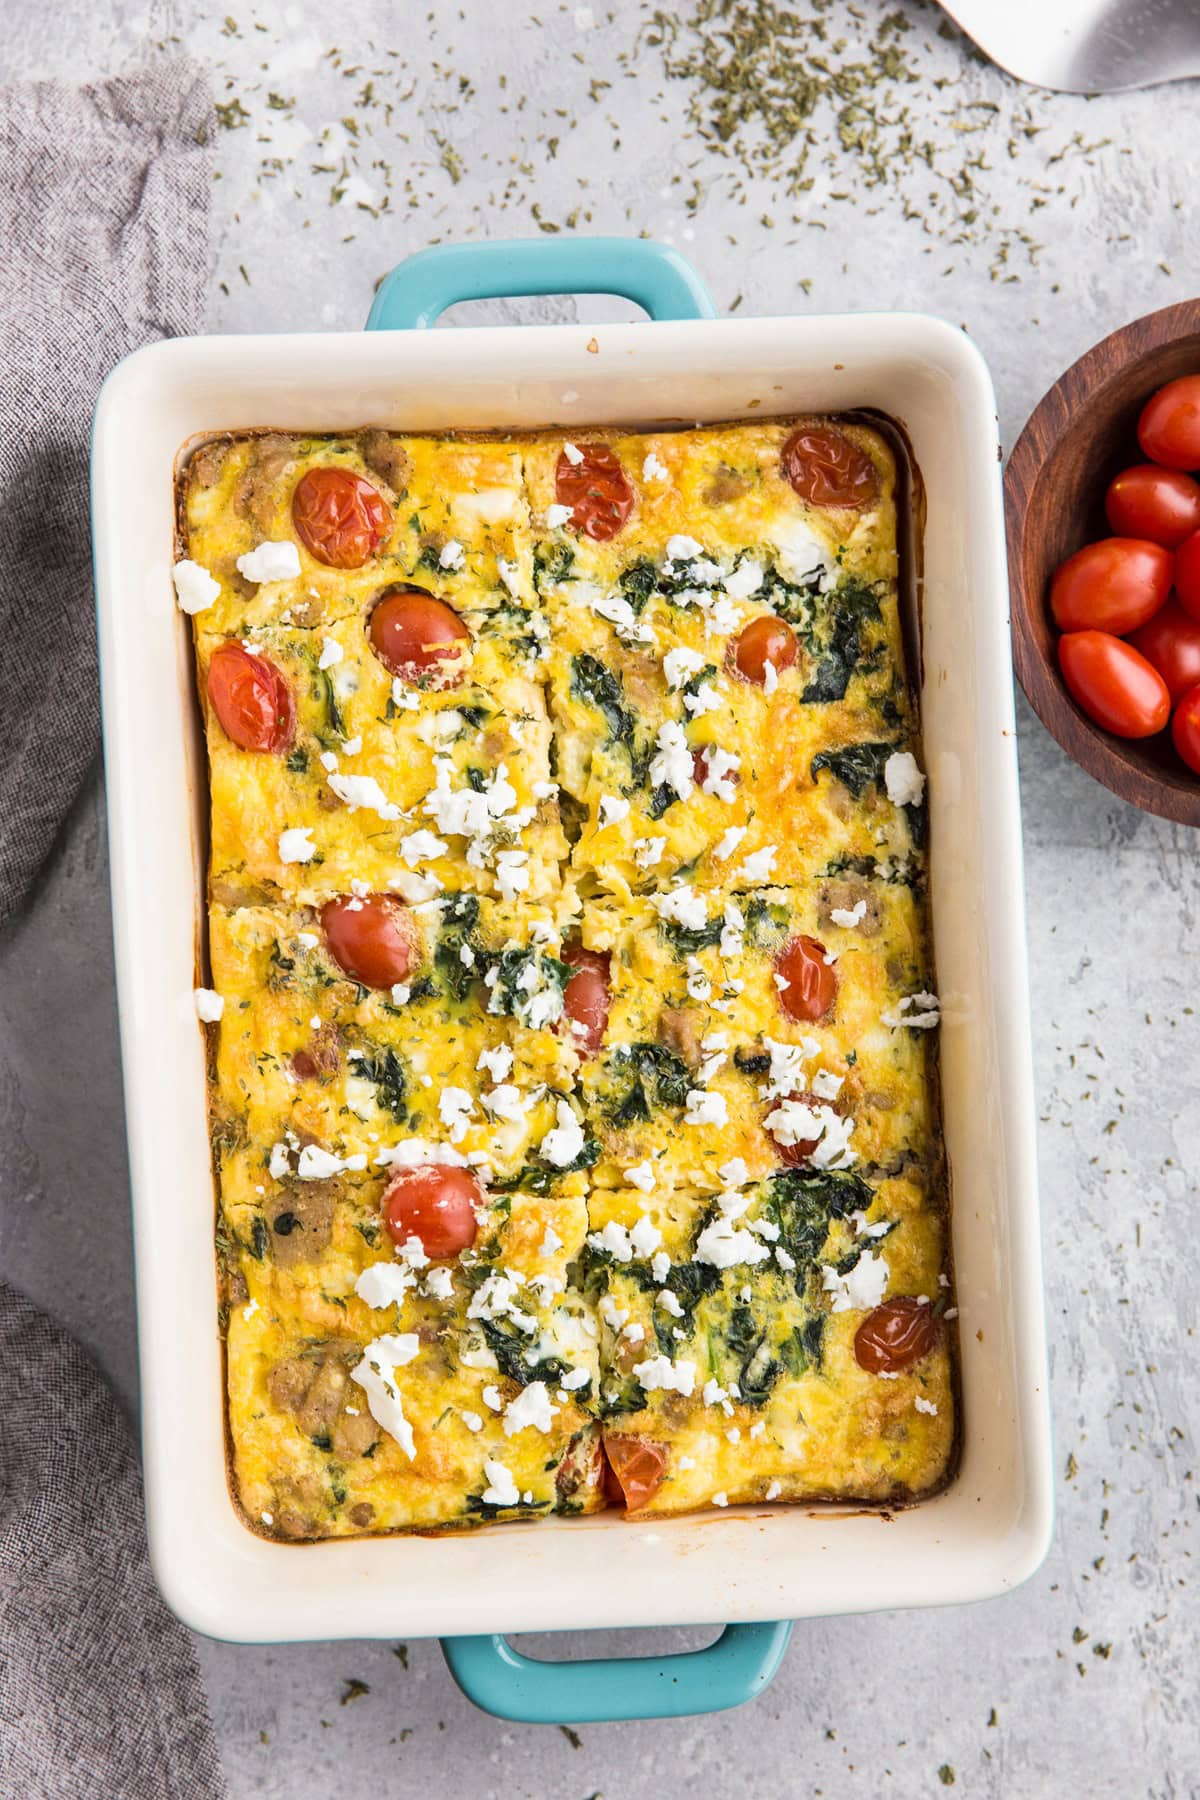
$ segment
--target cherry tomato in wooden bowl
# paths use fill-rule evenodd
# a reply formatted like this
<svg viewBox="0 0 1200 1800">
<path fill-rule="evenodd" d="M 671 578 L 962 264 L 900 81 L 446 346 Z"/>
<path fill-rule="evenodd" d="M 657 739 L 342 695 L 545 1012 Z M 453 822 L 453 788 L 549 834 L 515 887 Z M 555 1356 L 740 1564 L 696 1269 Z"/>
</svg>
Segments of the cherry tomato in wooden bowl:
<svg viewBox="0 0 1200 1800">
<path fill-rule="evenodd" d="M 1144 625 L 1164 603 L 1172 585 L 1173 555 L 1160 544 L 1141 539 L 1112 537 L 1085 546 L 1058 567 L 1051 581 L 1050 603 L 1055 622 L 1064 633 L 1091 630 L 1123 634 Z"/>
<path fill-rule="evenodd" d="M 1130 635 L 1128 640 L 1154 667 L 1165 681 L 1173 703 L 1200 680 L 1200 619 L 1192 617 L 1173 596 L 1148 623 Z"/>
<path fill-rule="evenodd" d="M 1148 459 L 1167 468 L 1186 471 L 1200 469 L 1200 375 L 1188 375 L 1169 382 L 1158 390 L 1145 405 L 1139 418 L 1137 434 L 1140 447 Z"/>
<path fill-rule="evenodd" d="M 1177 597 L 1185 611 L 1195 618 L 1200 619 L 1200 529 L 1185 539 L 1176 552 L 1175 587 Z"/>
<path fill-rule="evenodd" d="M 1174 550 L 1193 532 L 1200 528 L 1200 485 L 1189 475 L 1150 464 L 1139 464 L 1122 471 L 1110 482 L 1105 499 L 1106 516 L 1112 531 L 1118 536 L 1151 541 Z"/>
<path fill-rule="evenodd" d="M 1177 704 L 1172 721 L 1172 738 L 1177 752 L 1190 769 L 1200 775 L 1200 682 L 1184 694 Z"/>
<path fill-rule="evenodd" d="M 1170 713 L 1170 698 L 1166 682 L 1153 665 L 1130 644 L 1107 631 L 1087 630 L 1066 633 L 1058 642 L 1058 656 L 1064 679 L 1074 700 L 1086 714 L 1115 735 L 1127 738 L 1146 738 L 1164 729 Z"/>
</svg>

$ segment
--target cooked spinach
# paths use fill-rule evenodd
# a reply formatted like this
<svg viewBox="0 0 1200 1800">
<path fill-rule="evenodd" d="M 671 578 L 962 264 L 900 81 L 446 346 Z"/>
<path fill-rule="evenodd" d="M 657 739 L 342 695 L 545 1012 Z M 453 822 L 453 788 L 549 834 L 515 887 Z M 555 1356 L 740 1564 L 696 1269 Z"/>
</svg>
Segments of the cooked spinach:
<svg viewBox="0 0 1200 1800">
<path fill-rule="evenodd" d="M 780 1355 L 787 1370 L 794 1376 L 800 1376 L 813 1367 L 819 1367 L 821 1361 L 826 1314 L 822 1312 L 814 1312 L 805 1322 L 803 1326 L 795 1327 L 780 1347 Z"/>
<path fill-rule="evenodd" d="M 698 954 L 700 950 L 720 943 L 723 927 L 723 921 L 719 917 L 708 921 L 701 927 L 685 927 L 674 921 L 660 921 L 659 932 L 676 959 L 683 960 L 688 956 Z"/>
<path fill-rule="evenodd" d="M 375 1085 L 379 1105 L 390 1113 L 401 1125 L 407 1121 L 407 1080 L 404 1065 L 394 1048 L 381 1049 L 370 1047 L 351 1060 L 353 1069 Z"/>
<path fill-rule="evenodd" d="M 779 1243 L 796 1262 L 793 1280 L 798 1294 L 804 1295 L 810 1274 L 826 1240 L 832 1220 L 846 1219 L 854 1210 L 866 1210 L 873 1200 L 873 1188 L 858 1174 L 848 1171 L 811 1170 L 784 1170 L 770 1178 L 764 1212 L 780 1230 Z"/>
<path fill-rule="evenodd" d="M 514 1177 L 493 1177 L 490 1185 L 492 1193 L 503 1194 L 522 1191 L 542 1196 L 552 1192 L 557 1182 L 569 1174 L 590 1169 L 599 1160 L 600 1146 L 594 1139 L 586 1138 L 580 1152 L 569 1164 L 562 1166 L 541 1162 L 526 1163 Z"/>
<path fill-rule="evenodd" d="M 249 1250 L 251 1255 L 257 1260 L 262 1261 L 269 1244 L 269 1233 L 265 1220 L 259 1215 L 253 1222 Z"/>
<path fill-rule="evenodd" d="M 770 1067 L 770 1054 L 765 1051 L 752 1051 L 739 1046 L 734 1053 L 734 1066 L 745 1075 L 756 1076 L 767 1073 Z"/>
<path fill-rule="evenodd" d="M 495 981 L 490 984 L 489 1013 L 513 1016 L 528 1024 L 531 1000 L 552 992 L 557 1002 L 554 1018 L 561 1016 L 563 993 L 572 973 L 571 967 L 545 950 L 516 947 L 503 950 L 499 956 L 489 959 L 490 970 L 495 971 Z"/>
<path fill-rule="evenodd" d="M 619 676 L 590 654 L 582 653 L 572 659 L 571 692 L 576 699 L 599 710 L 604 718 L 611 742 L 624 745 L 633 758 L 635 741 L 635 727 L 633 713 L 627 708 L 623 686 Z"/>
<path fill-rule="evenodd" d="M 681 1109 L 686 1103 L 686 1096 L 692 1085 L 691 1075 L 681 1057 L 666 1045 L 652 1042 L 637 1042 L 614 1050 L 609 1060 L 609 1072 L 622 1089 L 621 1096 L 607 1107 L 607 1116 L 615 1127 L 622 1128 L 637 1121 L 649 1121 L 658 1108 Z"/>
<path fill-rule="evenodd" d="M 512 1322 L 505 1320 L 481 1319 L 480 1323 L 486 1343 L 493 1353 L 502 1374 L 524 1387 L 535 1381 L 556 1382 L 569 1372 L 569 1366 L 562 1358 L 554 1356 L 539 1360 L 532 1355 L 530 1337 L 520 1332 Z"/>
<path fill-rule="evenodd" d="M 532 575 L 535 592 L 540 595 L 545 592 L 544 583 L 556 583 L 575 579 L 571 572 L 575 557 L 575 550 L 571 545 L 560 541 L 541 541 L 534 547 Z"/>
<path fill-rule="evenodd" d="M 880 618 L 879 599 L 874 589 L 852 575 L 842 581 L 821 609 L 813 637 L 812 647 L 819 660 L 814 676 L 801 695 L 806 702 L 825 703 L 841 700 L 862 653 L 862 633 L 865 622 Z"/>
<path fill-rule="evenodd" d="M 465 1506 L 468 1513 L 486 1520 L 494 1520 L 498 1518 L 508 1518 L 514 1514 L 523 1514 L 530 1517 L 550 1512 L 551 1504 L 549 1500 L 531 1501 L 520 1500 L 507 1507 L 483 1500 L 482 1495 L 468 1495 L 465 1499 Z"/>
<path fill-rule="evenodd" d="M 820 564 L 799 582 L 788 582 L 772 561 L 766 561 L 764 567 L 763 582 L 752 598 L 768 606 L 788 622 L 802 629 L 807 628 L 812 617 L 814 601 L 820 590 L 823 570 Z"/>
<path fill-rule="evenodd" d="M 650 819 L 657 820 L 661 818 L 678 797 L 675 791 L 669 784 L 663 783 L 654 789 L 647 808 Z"/>
<path fill-rule="evenodd" d="M 286 759 L 286 767 L 290 772 L 299 774 L 306 773 L 308 766 L 308 753 L 303 747 L 297 747 L 290 751 Z"/>
<path fill-rule="evenodd" d="M 476 895 L 462 895 L 447 905 L 443 912 L 438 941 L 434 954 L 434 964 L 444 988 L 451 997 L 461 1001 L 467 994 L 473 981 L 478 978 L 475 967 L 464 962 L 462 956 L 464 944 L 473 950 L 478 947 L 471 943 L 479 920 L 480 904 Z"/>
<path fill-rule="evenodd" d="M 347 735 L 343 718 L 330 674 L 314 665 L 312 683 L 312 697 L 324 710 L 324 725 L 316 734 L 320 742 L 328 748 L 340 749 L 342 741 Z"/>
<path fill-rule="evenodd" d="M 785 1363 L 772 1355 L 765 1330 L 750 1347 L 740 1367 L 738 1378 L 739 1398 L 751 1406 L 761 1406 L 766 1403 L 775 1384 L 784 1372 Z"/>
<path fill-rule="evenodd" d="M 621 593 L 629 603 L 635 614 L 640 614 L 657 585 L 658 575 L 654 564 L 645 558 L 640 558 L 622 571 L 617 582 Z"/>
<path fill-rule="evenodd" d="M 755 895 L 746 903 L 745 912 L 746 933 L 753 947 L 759 951 L 777 946 L 787 929 L 789 918 L 787 906 L 781 902 L 768 902 L 760 895 Z"/>
<path fill-rule="evenodd" d="M 612 1371 L 602 1386 L 601 1395 L 601 1412 L 603 1417 L 610 1418 L 643 1410 L 647 1404 L 647 1395 L 640 1383 L 631 1375 L 620 1379 L 613 1385 L 616 1372 Z"/>
<path fill-rule="evenodd" d="M 822 769 L 826 769 L 845 785 L 855 799 L 861 798 L 869 784 L 881 782 L 885 763 L 898 747 L 894 742 L 861 742 L 838 749 L 818 752 L 811 761 L 810 772 L 815 781 Z"/>
</svg>

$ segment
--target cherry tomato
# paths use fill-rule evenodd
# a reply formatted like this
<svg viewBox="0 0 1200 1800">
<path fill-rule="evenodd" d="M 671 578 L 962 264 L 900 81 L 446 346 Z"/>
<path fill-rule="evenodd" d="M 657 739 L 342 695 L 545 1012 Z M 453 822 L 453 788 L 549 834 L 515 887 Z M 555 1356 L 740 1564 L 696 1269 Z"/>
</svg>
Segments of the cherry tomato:
<svg viewBox="0 0 1200 1800">
<path fill-rule="evenodd" d="M 833 965 L 826 963 L 826 946 L 810 936 L 802 935 L 788 940 L 775 959 L 775 970 L 789 984 L 779 990 L 779 1003 L 782 1010 L 794 1020 L 811 1022 L 823 1019 L 833 1007 L 837 996 L 837 976 Z"/>
<path fill-rule="evenodd" d="M 781 453 L 781 472 L 800 498 L 814 505 L 862 510 L 873 504 L 878 492 L 878 473 L 872 460 L 842 433 L 830 428 L 801 428 L 788 438 Z"/>
<path fill-rule="evenodd" d="M 777 674 L 795 664 L 798 653 L 797 640 L 790 626 L 784 621 L 772 615 L 763 614 L 756 618 L 743 628 L 731 646 L 729 654 L 733 672 L 742 680 L 757 685 L 765 685 L 765 667 L 770 664 Z"/>
<path fill-rule="evenodd" d="M 1175 581 L 1177 597 L 1184 609 L 1195 618 L 1200 619 L 1200 530 L 1186 538 L 1176 553 Z"/>
<path fill-rule="evenodd" d="M 572 508 L 571 526 L 597 542 L 608 541 L 618 533 L 634 506 L 634 493 L 614 452 L 605 444 L 591 444 L 581 447 L 582 460 L 576 464 L 571 461 L 565 450 L 560 453 L 556 469 L 556 496 L 558 503 Z"/>
<path fill-rule="evenodd" d="M 295 529 L 308 550 L 319 561 L 331 567 L 346 569 L 360 567 L 373 557 L 392 529 L 392 515 L 390 507 L 375 487 L 363 477 L 345 467 L 323 465 L 308 469 L 297 485 L 293 495 L 292 512 Z"/>
<path fill-rule="evenodd" d="M 1174 550 L 1191 532 L 1200 528 L 1200 484 L 1187 475 L 1150 464 L 1139 464 L 1124 470 L 1113 479 L 1108 488 L 1105 502 L 1107 518 L 1112 531 L 1119 536 L 1149 540 Z"/>
<path fill-rule="evenodd" d="M 1175 470 L 1192 470 L 1200 468 L 1200 376 L 1186 376 L 1169 383 L 1155 393 L 1142 410 L 1138 424 L 1138 441 L 1143 452 L 1151 461 Z"/>
<path fill-rule="evenodd" d="M 411 681 L 433 672 L 440 687 L 457 686 L 463 678 L 461 660 L 464 646 L 471 642 L 471 630 L 451 606 L 420 588 L 405 584 L 388 590 L 375 605 L 369 618 L 368 633 L 374 651 L 390 672 Z"/>
<path fill-rule="evenodd" d="M 899 1296 L 885 1301 L 871 1312 L 859 1327 L 854 1340 L 855 1359 L 863 1369 L 875 1373 L 892 1373 L 904 1368 L 928 1353 L 938 1341 L 940 1323 L 929 1302 L 909 1296 Z"/>
<path fill-rule="evenodd" d="M 1177 752 L 1190 769 L 1200 775 L 1200 682 L 1186 692 L 1177 705 L 1172 722 L 1172 737 Z"/>
<path fill-rule="evenodd" d="M 703 789 L 703 784 L 708 778 L 711 767 L 710 746 L 704 746 L 693 753 L 693 779 L 697 787 Z M 739 770 L 730 770 L 722 775 L 721 780 L 735 786 L 740 784 L 741 778 Z"/>
<path fill-rule="evenodd" d="M 1120 737 L 1139 738 L 1152 735 L 1165 727 L 1170 711 L 1170 696 L 1164 679 L 1146 658 L 1130 644 L 1107 632 L 1089 630 L 1065 634 L 1058 642 L 1059 661 L 1067 687 L 1080 708 L 1104 728 Z"/>
<path fill-rule="evenodd" d="M 402 1245 L 414 1236 L 419 1240 L 426 1255 L 435 1260 L 453 1258 L 473 1244 L 477 1233 L 476 1208 L 482 1205 L 482 1192 L 476 1176 L 464 1168 L 437 1164 L 426 1164 L 397 1171 L 388 1183 L 381 1200 L 386 1231 L 395 1244 Z"/>
<path fill-rule="evenodd" d="M 208 667 L 207 688 L 208 698 L 226 735 L 243 750 L 280 753 L 291 744 L 296 720 L 291 691 L 283 674 L 269 659 L 247 651 L 238 643 L 228 642 L 215 649 Z"/>
<path fill-rule="evenodd" d="M 807 1164 L 820 1140 L 802 1140 L 792 1144 L 775 1143 L 775 1150 L 780 1164 L 786 1167 L 797 1167 Z"/>
<path fill-rule="evenodd" d="M 566 945 L 561 958 L 574 971 L 564 987 L 564 1012 L 571 1025 L 570 1040 L 583 1055 L 590 1056 L 601 1046 L 608 1018 L 610 999 L 610 956 L 586 949 L 579 945 Z"/>
<path fill-rule="evenodd" d="M 349 976 L 371 988 L 385 988 L 404 981 L 420 959 L 421 951 L 418 929 L 411 915 L 398 900 L 386 893 L 332 900 L 322 908 L 321 922 L 332 957 Z"/>
<path fill-rule="evenodd" d="M 1153 666 L 1164 679 L 1173 702 L 1200 679 L 1200 619 L 1192 618 L 1173 596 L 1148 623 L 1129 636 L 1129 641 Z"/>
<path fill-rule="evenodd" d="M 291 1058 L 291 1067 L 298 1079 L 305 1080 L 324 1080 L 337 1073 L 341 1065 L 340 1043 L 337 1028 L 331 1024 L 320 1027 L 307 1046 L 295 1051 Z"/>
<path fill-rule="evenodd" d="M 1113 537 L 1089 544 L 1062 563 L 1055 572 L 1050 587 L 1050 606 L 1060 630 L 1072 632 L 1092 629 L 1124 634 L 1146 623 L 1165 601 L 1172 583 L 1173 561 L 1171 553 L 1158 544 L 1141 539 Z"/>
<path fill-rule="evenodd" d="M 604 1446 L 609 1465 L 620 1487 L 620 1495 L 629 1510 L 636 1511 L 647 1505 L 662 1484 L 669 1461 L 669 1448 L 660 1442 L 630 1434 L 605 1434 Z"/>
</svg>

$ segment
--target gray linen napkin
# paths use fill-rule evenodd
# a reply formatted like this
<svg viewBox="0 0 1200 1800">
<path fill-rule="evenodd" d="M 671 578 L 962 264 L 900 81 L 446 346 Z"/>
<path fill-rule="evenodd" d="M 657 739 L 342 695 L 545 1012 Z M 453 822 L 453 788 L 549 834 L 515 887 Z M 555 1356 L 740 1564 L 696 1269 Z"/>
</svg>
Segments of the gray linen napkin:
<svg viewBox="0 0 1200 1800">
<path fill-rule="evenodd" d="M 49 849 L 99 745 L 88 518 L 88 431 L 96 393 L 105 375 L 127 351 L 152 338 L 195 330 L 202 324 L 207 274 L 211 104 L 202 75 L 192 64 L 163 63 L 144 73 L 76 90 L 51 82 L 0 87 L 0 927 L 20 904 Z M 39 1800 L 218 1800 L 225 1791 L 192 1642 L 158 1597 L 147 1563 L 139 1470 L 129 1429 L 96 1369 L 62 1330 L 0 1281 L 0 1794 Z"/>
</svg>

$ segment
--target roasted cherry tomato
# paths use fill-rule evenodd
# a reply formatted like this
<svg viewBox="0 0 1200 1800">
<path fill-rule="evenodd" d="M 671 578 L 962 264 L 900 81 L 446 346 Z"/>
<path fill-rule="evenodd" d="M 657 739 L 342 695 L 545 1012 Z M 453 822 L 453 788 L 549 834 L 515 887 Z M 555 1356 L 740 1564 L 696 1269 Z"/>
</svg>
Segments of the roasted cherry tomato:
<svg viewBox="0 0 1200 1800">
<path fill-rule="evenodd" d="M 807 1165 L 820 1140 L 813 1140 L 802 1140 L 792 1144 L 775 1143 L 775 1149 L 780 1164 L 786 1167 L 795 1167 Z"/>
<path fill-rule="evenodd" d="M 1172 738 L 1178 754 L 1193 771 L 1200 775 L 1200 683 L 1186 692 L 1178 703 L 1172 721 Z"/>
<path fill-rule="evenodd" d="M 1120 635 L 1144 625 L 1166 600 L 1172 582 L 1173 562 L 1171 552 L 1148 540 L 1113 537 L 1089 544 L 1062 563 L 1055 572 L 1050 587 L 1050 607 L 1060 630 L 1071 632 L 1095 629 Z"/>
<path fill-rule="evenodd" d="M 558 503 L 572 509 L 571 526 L 595 541 L 608 541 L 619 532 L 634 505 L 634 493 L 614 452 L 605 444 L 590 444 L 580 447 L 581 460 L 575 464 L 564 449 L 560 454 L 556 470 L 556 496 Z"/>
<path fill-rule="evenodd" d="M 341 1065 L 340 1041 L 336 1026 L 328 1024 L 319 1028 L 307 1046 L 295 1051 L 291 1058 L 291 1066 L 294 1073 L 300 1080 L 325 1080 L 337 1073 Z"/>
<path fill-rule="evenodd" d="M 228 642 L 215 649 L 208 667 L 207 688 L 208 698 L 226 735 L 243 750 L 280 753 L 289 747 L 294 733 L 295 717 L 291 691 L 283 674 L 269 659 L 247 651 L 238 643 Z"/>
<path fill-rule="evenodd" d="M 668 1446 L 654 1440 L 630 1434 L 605 1435 L 604 1445 L 608 1462 L 619 1486 L 620 1497 L 631 1512 L 647 1505 L 662 1484 L 669 1461 Z"/>
<path fill-rule="evenodd" d="M 813 505 L 861 510 L 870 506 L 877 497 L 879 484 L 876 467 L 869 457 L 841 432 L 827 427 L 797 429 L 785 442 L 781 455 L 782 473 L 799 497 Z"/>
<path fill-rule="evenodd" d="M 729 654 L 734 673 L 743 680 L 756 685 L 765 685 L 765 670 L 769 663 L 777 673 L 792 666 L 797 659 L 798 647 L 794 632 L 786 622 L 772 615 L 763 614 L 756 618 L 743 628 L 731 646 Z"/>
<path fill-rule="evenodd" d="M 440 1164 L 425 1164 L 396 1171 L 381 1196 L 385 1229 L 395 1244 L 402 1245 L 415 1236 L 419 1240 L 426 1255 L 435 1260 L 453 1258 L 473 1244 L 477 1233 L 476 1209 L 482 1204 L 482 1192 L 477 1178 L 468 1169 Z"/>
<path fill-rule="evenodd" d="M 1158 391 L 1143 408 L 1138 425 L 1138 441 L 1143 452 L 1151 461 L 1175 470 L 1194 470 L 1200 468 L 1200 376 L 1185 376 L 1169 383 Z"/>
<path fill-rule="evenodd" d="M 561 958 L 573 971 L 564 988 L 564 1012 L 570 1024 L 570 1040 L 583 1055 L 592 1056 L 602 1043 L 610 1006 L 610 956 L 576 945 L 566 945 Z"/>
<path fill-rule="evenodd" d="M 1128 641 L 1147 659 L 1164 679 L 1173 702 L 1200 680 L 1200 619 L 1193 618 L 1173 596 L 1149 622 L 1131 635 Z"/>
<path fill-rule="evenodd" d="M 1139 464 L 1124 470 L 1113 479 L 1108 488 L 1105 502 L 1107 518 L 1112 531 L 1119 536 L 1152 541 L 1173 550 L 1192 532 L 1200 528 L 1200 485 L 1188 475 L 1151 464 Z"/>
<path fill-rule="evenodd" d="M 343 569 L 360 567 L 373 557 L 392 529 L 392 512 L 385 499 L 371 483 L 350 468 L 324 465 L 309 469 L 299 481 L 293 495 L 292 512 L 295 529 L 312 556 L 328 566 Z"/>
<path fill-rule="evenodd" d="M 1129 643 L 1104 631 L 1088 630 L 1065 634 L 1058 642 L 1059 661 L 1067 687 L 1080 708 L 1104 728 L 1118 736 L 1136 739 L 1152 735 L 1165 727 L 1170 711 L 1170 698 L 1165 680 L 1146 658 Z"/>
<path fill-rule="evenodd" d="M 404 981 L 420 960 L 421 950 L 418 929 L 412 916 L 398 899 L 386 893 L 332 900 L 322 908 L 321 921 L 331 955 L 349 976 L 371 988 L 385 988 Z"/>
<path fill-rule="evenodd" d="M 775 970 L 788 984 L 779 990 L 779 1006 L 788 1016 L 798 1021 L 816 1021 L 826 1017 L 834 1005 L 837 995 L 837 978 L 834 966 L 826 962 L 826 947 L 812 936 L 802 935 L 788 940 L 776 957 Z"/>
<path fill-rule="evenodd" d="M 1177 596 L 1184 609 L 1195 618 L 1200 619 L 1200 529 L 1185 539 L 1176 552 L 1175 565 L 1175 583 Z"/>
<path fill-rule="evenodd" d="M 463 677 L 462 654 L 472 635 L 468 626 L 452 607 L 423 589 L 405 584 L 389 589 L 375 605 L 369 618 L 368 633 L 374 651 L 391 672 L 413 682 L 431 673 L 440 687 L 458 686 Z"/>
<path fill-rule="evenodd" d="M 854 1341 L 855 1358 L 862 1369 L 875 1373 L 891 1373 L 901 1370 L 928 1353 L 939 1339 L 940 1323 L 929 1302 L 909 1296 L 898 1296 L 884 1302 L 870 1313 L 857 1330 Z"/>
</svg>

